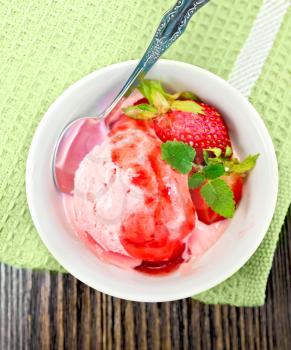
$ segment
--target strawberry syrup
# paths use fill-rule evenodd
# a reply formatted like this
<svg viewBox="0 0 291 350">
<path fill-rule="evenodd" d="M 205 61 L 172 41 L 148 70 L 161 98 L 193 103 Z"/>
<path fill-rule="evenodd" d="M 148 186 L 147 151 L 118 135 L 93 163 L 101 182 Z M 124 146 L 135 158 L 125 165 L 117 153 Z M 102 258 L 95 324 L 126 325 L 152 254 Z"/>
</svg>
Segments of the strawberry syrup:
<svg viewBox="0 0 291 350">
<path fill-rule="evenodd" d="M 111 154 L 112 160 L 121 168 L 130 168 L 133 172 L 132 183 L 142 189 L 145 196 L 144 199 L 146 207 L 144 210 L 137 211 L 128 216 L 122 223 L 121 236 L 120 238 L 121 242 L 130 255 L 142 260 L 142 264 L 135 268 L 142 272 L 153 274 L 161 274 L 176 270 L 184 260 L 182 256 L 185 249 L 185 244 L 183 240 L 194 228 L 195 219 L 193 206 L 191 200 L 182 200 L 182 206 L 181 211 L 185 212 L 185 219 L 179 227 L 175 238 L 171 239 L 171 233 L 167 227 L 166 223 L 176 219 L 176 214 L 174 209 L 175 203 L 175 196 L 171 195 L 171 189 L 169 184 L 164 180 L 172 170 L 162 162 L 160 152 L 160 143 L 157 138 L 152 136 L 147 122 L 129 120 L 126 118 L 119 121 L 110 134 L 114 147 Z M 148 164 L 147 167 L 135 161 L 140 150 L 138 144 L 124 144 L 125 140 L 133 130 L 141 130 L 148 134 L 146 147 L 148 152 L 144 152 L 145 157 L 144 164 Z M 136 137 L 140 138 L 137 132 Z M 155 185 L 157 188 L 155 194 Z M 136 140 L 142 142 L 144 140 Z"/>
</svg>

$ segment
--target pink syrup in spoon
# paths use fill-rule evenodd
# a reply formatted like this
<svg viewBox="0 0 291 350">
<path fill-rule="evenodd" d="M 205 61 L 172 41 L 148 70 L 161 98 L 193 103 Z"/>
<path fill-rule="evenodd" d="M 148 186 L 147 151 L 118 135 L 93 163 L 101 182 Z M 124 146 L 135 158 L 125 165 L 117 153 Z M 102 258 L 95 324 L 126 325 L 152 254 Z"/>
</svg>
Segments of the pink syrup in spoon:
<svg viewBox="0 0 291 350">
<path fill-rule="evenodd" d="M 56 178 L 59 188 L 62 192 L 70 194 L 73 192 L 74 184 L 74 178 L 75 172 L 83 158 L 92 150 L 95 145 L 102 143 L 107 133 L 107 129 L 104 123 L 92 118 L 83 119 L 75 123 L 69 131 L 63 138 L 60 144 L 56 160 L 56 165 L 55 172 Z"/>
<path fill-rule="evenodd" d="M 143 97 L 139 91 L 135 90 L 128 98 L 122 98 L 121 100 L 109 114 L 105 120 L 100 121 L 94 118 L 84 118 L 74 124 L 64 136 L 59 146 L 56 158 L 55 171 L 56 180 L 60 191 L 64 193 L 71 194 L 73 193 L 74 185 L 74 175 L 80 163 L 84 158 L 93 148 L 95 146 L 102 143 L 106 137 L 108 130 L 119 118 L 122 112 L 122 108 L 132 105 Z"/>
</svg>

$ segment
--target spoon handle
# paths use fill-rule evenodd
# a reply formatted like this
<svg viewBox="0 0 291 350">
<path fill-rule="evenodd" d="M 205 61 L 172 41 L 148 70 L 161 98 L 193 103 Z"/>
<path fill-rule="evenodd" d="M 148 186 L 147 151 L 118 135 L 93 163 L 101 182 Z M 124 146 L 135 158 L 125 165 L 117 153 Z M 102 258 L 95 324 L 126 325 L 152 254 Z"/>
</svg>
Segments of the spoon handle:
<svg viewBox="0 0 291 350">
<path fill-rule="evenodd" d="M 112 111 L 112 110 L 125 94 L 132 91 L 132 89 L 138 85 L 145 75 L 151 68 L 165 51 L 181 36 L 194 13 L 195 13 L 210 0 L 178 0 L 174 7 L 166 12 L 161 21 L 157 29 L 153 38 L 143 56 L 126 82 L 111 104 L 100 116 L 102 118 Z"/>
<path fill-rule="evenodd" d="M 197 12 L 202 6 L 206 4 L 209 0 L 179 0 L 172 9 L 168 10 L 163 17 L 149 46 L 136 68 L 137 71 L 141 70 L 146 73 L 155 63 L 159 58 L 181 35 L 185 30 L 193 14 Z"/>
</svg>

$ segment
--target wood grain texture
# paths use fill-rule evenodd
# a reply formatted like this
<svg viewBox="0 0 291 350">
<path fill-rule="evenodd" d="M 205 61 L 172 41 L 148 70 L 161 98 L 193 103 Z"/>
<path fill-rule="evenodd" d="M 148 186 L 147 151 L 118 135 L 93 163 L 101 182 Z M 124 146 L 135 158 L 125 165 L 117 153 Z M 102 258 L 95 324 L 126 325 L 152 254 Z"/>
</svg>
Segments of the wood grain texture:
<svg viewBox="0 0 291 350">
<path fill-rule="evenodd" d="M 107 350 L 114 349 L 139 350 L 198 349 L 233 350 L 237 349 L 258 350 L 272 349 L 285 350 L 291 349 L 291 242 L 289 238 L 291 231 L 291 210 L 289 210 L 282 232 L 268 284 L 266 304 L 262 307 L 254 308 L 238 308 L 218 305 L 214 306 L 203 305 L 190 299 L 167 303 L 138 303 L 125 301 L 107 296 L 91 289 L 71 276 L 54 273 L 23 270 L 1 265 L 0 284 L 0 350 L 43 349 L 61 349 L 78 350 L 94 349 Z"/>
</svg>

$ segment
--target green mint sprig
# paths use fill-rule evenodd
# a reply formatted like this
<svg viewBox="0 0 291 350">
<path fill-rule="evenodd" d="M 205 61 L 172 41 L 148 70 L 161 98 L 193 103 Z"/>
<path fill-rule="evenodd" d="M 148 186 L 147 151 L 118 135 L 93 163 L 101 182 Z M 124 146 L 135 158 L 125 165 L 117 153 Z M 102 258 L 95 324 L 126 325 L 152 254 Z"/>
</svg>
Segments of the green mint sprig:
<svg viewBox="0 0 291 350">
<path fill-rule="evenodd" d="M 196 155 L 195 149 L 189 145 L 185 143 L 176 141 L 168 141 L 161 145 L 161 158 L 165 161 L 170 165 L 176 170 L 183 174 L 187 174 L 192 170 L 193 164 L 194 159 Z"/>
<path fill-rule="evenodd" d="M 209 164 L 199 171 L 194 173 L 193 174 L 189 176 L 188 182 L 189 188 L 194 189 L 198 187 L 204 182 L 208 180 L 214 179 L 221 176 L 225 174 L 225 170 L 223 165 L 221 164 Z"/>
<path fill-rule="evenodd" d="M 250 170 L 255 166 L 258 154 L 249 156 L 241 162 L 235 158 L 229 158 L 232 154 L 232 149 L 228 146 L 223 157 L 221 149 L 215 148 L 204 150 L 204 158 L 207 166 L 196 165 L 194 161 L 196 154 L 195 149 L 186 143 L 175 141 L 168 141 L 161 145 L 161 158 L 170 165 L 177 171 L 183 174 L 189 174 L 193 168 L 195 172 L 189 175 L 188 180 L 189 189 L 195 189 L 200 187 L 200 194 L 213 211 L 226 218 L 230 218 L 234 215 L 235 209 L 235 202 L 233 193 L 230 187 L 226 182 L 223 177 L 233 173 L 243 174 Z"/>
<path fill-rule="evenodd" d="M 234 197 L 233 193 L 231 189 L 223 179 L 217 178 L 208 182 L 203 186 L 201 188 L 200 192 L 202 196 L 211 209 L 220 215 L 226 218 L 230 218 L 233 217 L 235 210 L 235 204 Z"/>
<path fill-rule="evenodd" d="M 259 156 L 259 154 L 251 155 L 247 156 L 244 160 L 240 161 L 236 158 L 232 158 L 222 157 L 221 156 L 217 157 L 212 157 L 206 156 L 206 158 L 204 153 L 204 159 L 207 158 L 207 161 L 205 160 L 207 164 L 222 164 L 225 168 L 228 173 L 232 173 L 243 174 L 247 172 L 253 168 L 256 164 L 256 162 Z"/>
</svg>

